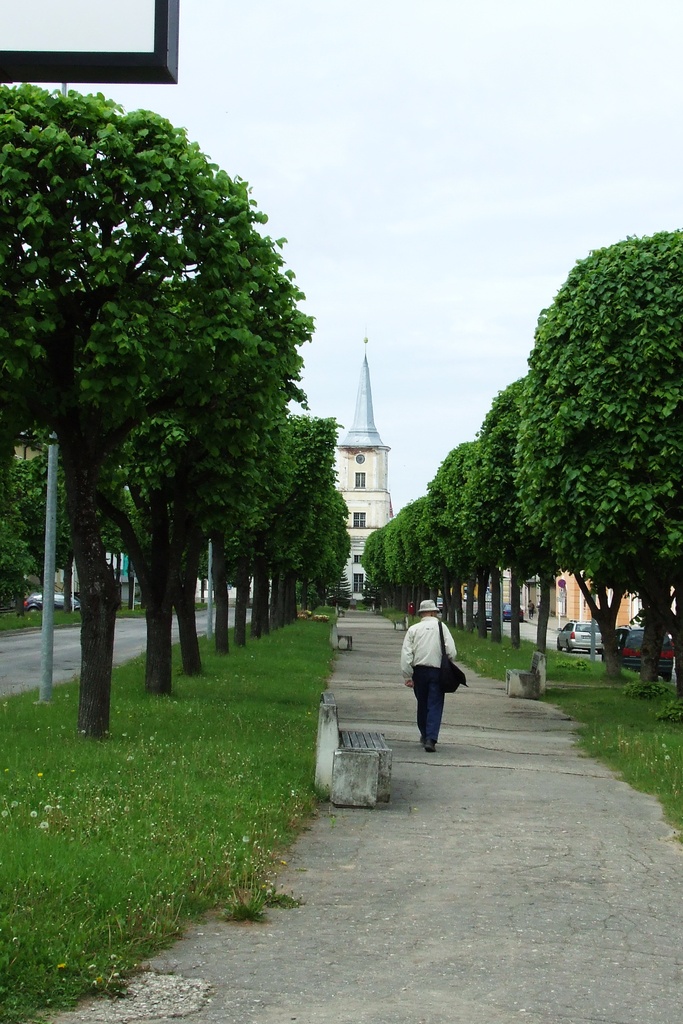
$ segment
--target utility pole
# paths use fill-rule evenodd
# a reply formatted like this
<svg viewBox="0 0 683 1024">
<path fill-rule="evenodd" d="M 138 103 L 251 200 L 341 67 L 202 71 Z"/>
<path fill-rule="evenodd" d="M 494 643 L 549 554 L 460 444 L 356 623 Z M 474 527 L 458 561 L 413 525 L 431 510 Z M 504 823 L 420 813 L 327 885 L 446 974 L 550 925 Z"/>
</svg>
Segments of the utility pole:
<svg viewBox="0 0 683 1024">
<path fill-rule="evenodd" d="M 212 553 L 212 540 L 208 541 L 208 578 L 207 583 L 208 587 L 207 600 L 207 619 L 206 636 L 210 641 L 213 637 L 213 588 L 212 565 L 213 560 Z"/>
<path fill-rule="evenodd" d="M 41 679 L 39 700 L 42 704 L 51 702 L 52 696 L 53 670 L 55 571 L 58 447 L 56 435 L 52 433 L 48 447 L 48 463 L 46 507 L 44 566 L 42 596 L 41 663 Z"/>
</svg>

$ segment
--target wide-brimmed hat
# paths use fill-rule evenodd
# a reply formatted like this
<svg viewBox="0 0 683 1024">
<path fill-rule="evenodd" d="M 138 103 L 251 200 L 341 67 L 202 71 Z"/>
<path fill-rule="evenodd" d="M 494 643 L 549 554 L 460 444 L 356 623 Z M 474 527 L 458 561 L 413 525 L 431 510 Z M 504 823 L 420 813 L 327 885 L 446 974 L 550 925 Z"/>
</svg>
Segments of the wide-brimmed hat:
<svg viewBox="0 0 683 1024">
<path fill-rule="evenodd" d="M 418 611 L 418 615 L 422 615 L 424 614 L 438 612 L 439 610 L 437 606 L 433 600 L 425 600 L 420 603 Z"/>
</svg>

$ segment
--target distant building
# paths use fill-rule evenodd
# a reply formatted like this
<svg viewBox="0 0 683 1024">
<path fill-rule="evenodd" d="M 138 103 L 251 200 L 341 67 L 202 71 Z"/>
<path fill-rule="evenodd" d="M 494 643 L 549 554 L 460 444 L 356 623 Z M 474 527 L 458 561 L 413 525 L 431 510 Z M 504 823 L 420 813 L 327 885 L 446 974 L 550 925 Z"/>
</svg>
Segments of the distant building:
<svg viewBox="0 0 683 1024">
<path fill-rule="evenodd" d="M 353 425 L 337 448 L 337 467 L 338 487 L 349 509 L 348 528 L 351 540 L 351 550 L 346 572 L 355 602 L 361 600 L 365 583 L 365 571 L 361 561 L 366 539 L 373 531 L 386 525 L 393 516 L 388 485 L 388 455 L 390 448 L 384 445 L 375 426 L 368 363 L 366 355 L 361 370 Z"/>
</svg>

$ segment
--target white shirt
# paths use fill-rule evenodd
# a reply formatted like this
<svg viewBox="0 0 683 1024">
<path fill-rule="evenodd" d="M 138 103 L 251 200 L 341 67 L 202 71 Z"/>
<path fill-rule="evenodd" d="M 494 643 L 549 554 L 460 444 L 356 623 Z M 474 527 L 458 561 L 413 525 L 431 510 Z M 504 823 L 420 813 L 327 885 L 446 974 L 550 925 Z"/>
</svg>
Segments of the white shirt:
<svg viewBox="0 0 683 1024">
<path fill-rule="evenodd" d="M 420 665 L 439 667 L 441 663 L 442 652 L 439 631 L 439 619 L 433 616 L 425 615 L 419 622 L 410 627 L 407 631 L 403 642 L 401 654 L 401 669 L 404 679 L 411 679 L 413 674 L 413 668 Z M 443 635 L 446 652 L 450 661 L 455 662 L 457 651 L 452 637 L 447 627 L 442 625 Z"/>
</svg>

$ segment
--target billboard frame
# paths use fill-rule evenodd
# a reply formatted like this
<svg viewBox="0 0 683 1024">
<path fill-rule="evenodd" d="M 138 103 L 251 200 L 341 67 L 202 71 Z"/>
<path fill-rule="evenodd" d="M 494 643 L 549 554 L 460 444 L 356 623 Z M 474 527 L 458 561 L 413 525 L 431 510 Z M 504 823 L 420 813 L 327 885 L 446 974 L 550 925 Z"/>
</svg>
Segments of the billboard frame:
<svg viewBox="0 0 683 1024">
<path fill-rule="evenodd" d="M 145 52 L 107 52 L 0 50 L 0 82 L 55 82 L 84 83 L 177 84 L 178 78 L 179 0 L 154 0 L 154 50 Z"/>
</svg>

